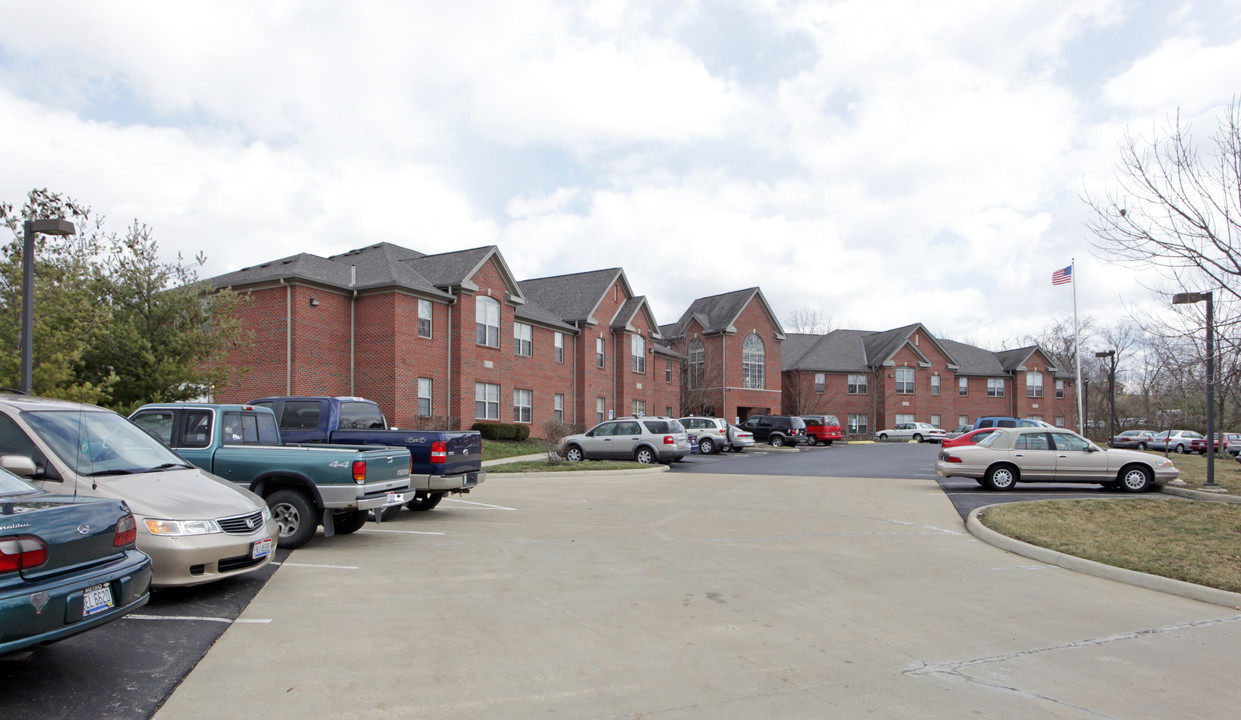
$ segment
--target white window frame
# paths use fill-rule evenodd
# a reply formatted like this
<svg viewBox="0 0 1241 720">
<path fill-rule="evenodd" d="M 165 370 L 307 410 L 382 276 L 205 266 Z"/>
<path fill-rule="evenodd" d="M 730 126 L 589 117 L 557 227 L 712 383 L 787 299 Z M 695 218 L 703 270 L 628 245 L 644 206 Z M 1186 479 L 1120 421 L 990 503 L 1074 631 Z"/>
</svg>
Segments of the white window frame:
<svg viewBox="0 0 1241 720">
<path fill-rule="evenodd" d="M 433 307 L 430 300 L 422 299 L 418 299 L 418 337 L 423 338 L 432 338 L 433 334 Z"/>
<path fill-rule="evenodd" d="M 476 298 L 476 343 L 483 346 L 499 348 L 500 303 L 493 298 L 484 296 Z"/>
<path fill-rule="evenodd" d="M 765 345 L 760 337 L 756 333 L 752 333 L 743 340 L 742 357 L 742 387 L 748 389 L 765 389 Z"/>
<path fill-rule="evenodd" d="M 1043 372 L 1031 371 L 1026 373 L 1026 389 L 1028 398 L 1043 398 Z"/>
<path fill-rule="evenodd" d="M 417 378 L 417 390 L 418 394 L 417 405 L 417 411 L 419 416 L 427 417 L 432 415 L 432 403 L 433 381 L 429 378 Z"/>
<path fill-rule="evenodd" d="M 868 377 L 864 374 L 848 374 L 848 387 L 847 394 L 852 395 L 864 395 L 868 394 Z"/>
<path fill-rule="evenodd" d="M 937 396 L 941 394 L 941 380 L 939 375 L 932 375 L 930 379 L 931 396 Z"/>
<path fill-rule="evenodd" d="M 513 390 L 513 421 L 519 423 L 528 423 L 532 422 L 532 414 L 533 394 L 531 390 L 518 388 Z"/>
<path fill-rule="evenodd" d="M 814 392 L 817 394 L 825 394 L 826 388 L 826 373 L 814 373 Z"/>
<path fill-rule="evenodd" d="M 532 347 L 533 327 L 529 324 L 518 322 L 514 322 L 513 330 L 514 338 L 514 346 L 515 354 L 519 356 L 528 357 L 532 356 Z"/>
<path fill-rule="evenodd" d="M 564 422 L 564 405 L 565 395 L 557 392 L 554 396 L 554 419 L 558 422 Z"/>
<path fill-rule="evenodd" d="M 988 378 L 988 397 L 1005 397 L 1004 378 Z"/>
<path fill-rule="evenodd" d="M 554 333 L 554 348 L 555 362 L 559 363 L 563 363 L 565 359 L 564 352 L 565 354 L 565 334 L 556 330 Z"/>
<path fill-rule="evenodd" d="M 1063 379 L 1056 379 L 1055 382 L 1055 398 L 1064 398 L 1065 387 L 1065 383 Z"/>
<path fill-rule="evenodd" d="M 864 414 L 848 414 L 848 433 L 851 435 L 869 435 L 868 416 Z"/>
<path fill-rule="evenodd" d="M 968 377 L 959 377 L 958 380 L 958 395 L 962 397 L 968 396 Z"/>
<path fill-rule="evenodd" d="M 491 420 L 499 421 L 499 406 L 500 388 L 498 384 L 475 382 L 475 405 L 476 419 Z"/>
<path fill-rule="evenodd" d="M 602 336 L 596 337 L 596 367 L 601 368 L 606 368 L 606 341 Z"/>
<path fill-rule="evenodd" d="M 701 341 L 696 338 L 690 342 L 687 355 L 688 361 L 688 374 L 687 381 L 690 389 L 702 387 L 704 381 L 705 365 L 705 347 Z"/>
<path fill-rule="evenodd" d="M 631 347 L 632 369 L 633 373 L 646 374 L 646 341 L 644 337 L 636 333 L 631 336 Z"/>
<path fill-rule="evenodd" d="M 635 399 L 632 402 L 632 415 L 635 417 L 644 417 L 646 414 L 646 408 L 647 404 L 645 400 Z"/>
<path fill-rule="evenodd" d="M 895 425 L 915 423 L 915 415 L 912 413 L 899 413 L 895 415 Z"/>
<path fill-rule="evenodd" d="M 606 400 L 602 397 L 596 397 L 596 423 L 603 423 L 606 419 Z"/>
<path fill-rule="evenodd" d="M 905 395 L 912 395 L 915 391 L 915 376 L 914 369 L 909 367 L 901 367 L 895 369 L 895 390 L 896 394 Z"/>
</svg>

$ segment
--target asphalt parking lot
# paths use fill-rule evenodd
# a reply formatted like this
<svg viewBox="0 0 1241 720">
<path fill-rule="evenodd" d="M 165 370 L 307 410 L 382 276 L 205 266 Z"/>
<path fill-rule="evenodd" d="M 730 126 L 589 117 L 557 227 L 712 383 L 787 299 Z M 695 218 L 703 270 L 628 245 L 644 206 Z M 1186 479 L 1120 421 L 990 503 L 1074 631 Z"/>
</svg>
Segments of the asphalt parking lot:
<svg viewBox="0 0 1241 720">
<path fill-rule="evenodd" d="M 1136 649 L 1147 640 L 1188 664 L 1227 669 L 1235 660 L 1238 614 L 1043 566 L 978 544 L 960 525 L 969 503 L 1099 492 L 1088 486 L 1021 486 L 1012 493 L 987 493 L 971 481 L 939 481 L 932 467 L 935 445 L 881 444 L 692 457 L 669 473 L 556 479 L 492 476 L 481 489 L 429 513 L 401 513 L 398 520 L 277 556 L 283 567 L 196 589 L 161 591 L 140 615 L 41 650 L 24 660 L 0 662 L 4 718 L 147 718 L 168 700 L 158 717 L 249 717 L 276 702 L 298 717 L 532 717 L 770 717 L 889 716 L 956 717 L 943 693 L 960 694 L 985 715 L 1081 717 L 1162 717 L 1151 710 L 1132 712 L 1081 687 L 1060 692 L 1049 665 L 1098 645 L 1109 674 L 1102 689 L 1159 687 L 1166 664 Z M 1202 699 L 1193 699 L 1198 717 L 1231 717 Z M 1191 699 L 1192 687 L 1158 691 L 1154 709 L 1169 697 Z M 1034 665 L 1038 679 L 1032 686 L 1007 674 Z"/>
</svg>

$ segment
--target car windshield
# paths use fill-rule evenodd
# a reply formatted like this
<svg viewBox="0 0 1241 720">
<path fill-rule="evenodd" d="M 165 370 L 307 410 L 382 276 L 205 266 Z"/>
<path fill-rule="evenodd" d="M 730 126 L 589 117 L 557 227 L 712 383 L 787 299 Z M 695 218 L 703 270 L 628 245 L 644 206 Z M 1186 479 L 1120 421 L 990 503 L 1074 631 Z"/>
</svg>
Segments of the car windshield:
<svg viewBox="0 0 1241 720">
<path fill-rule="evenodd" d="M 37 488 L 16 476 L 6 470 L 0 469 L 0 496 L 17 496 L 30 494 L 40 492 Z"/>
<path fill-rule="evenodd" d="M 22 417 L 62 460 L 80 474 L 90 476 L 140 473 L 168 467 L 185 466 L 185 461 L 128 420 L 113 412 L 97 411 L 27 411 L 22 413 Z"/>
</svg>

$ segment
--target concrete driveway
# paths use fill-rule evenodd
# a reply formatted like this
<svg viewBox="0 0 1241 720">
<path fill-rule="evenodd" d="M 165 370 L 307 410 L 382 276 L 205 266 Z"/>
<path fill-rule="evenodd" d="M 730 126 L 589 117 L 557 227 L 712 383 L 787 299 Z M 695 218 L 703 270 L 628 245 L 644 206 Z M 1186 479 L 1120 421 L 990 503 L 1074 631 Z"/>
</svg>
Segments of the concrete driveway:
<svg viewBox="0 0 1241 720">
<path fill-rule="evenodd" d="M 1241 657 L 1241 612 L 1041 565 L 975 540 L 934 480 L 912 480 L 662 473 L 562 478 L 491 475 L 484 489 L 427 513 L 409 513 L 349 537 L 319 538 L 294 553 L 158 713 L 157 718 L 248 718 L 272 715 L 302 718 L 859 718 L 1231 718 L 1236 716 L 1236 667 Z"/>
</svg>

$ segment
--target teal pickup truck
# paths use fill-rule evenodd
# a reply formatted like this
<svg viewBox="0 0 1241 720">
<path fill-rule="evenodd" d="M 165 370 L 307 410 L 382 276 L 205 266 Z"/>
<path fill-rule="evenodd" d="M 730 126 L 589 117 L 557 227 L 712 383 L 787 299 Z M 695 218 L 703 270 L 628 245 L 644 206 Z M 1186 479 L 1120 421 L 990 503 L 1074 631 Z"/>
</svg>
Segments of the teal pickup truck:
<svg viewBox="0 0 1241 720">
<path fill-rule="evenodd" d="M 143 405 L 129 417 L 131 421 L 170 447 L 186 460 L 217 476 L 243 486 L 265 499 L 280 528 L 278 547 L 295 548 L 307 543 L 321 523 L 327 536 L 352 533 L 364 526 L 370 511 L 399 506 L 410 500 L 410 452 L 402 447 L 328 445 L 282 445 L 274 414 L 269 408 L 231 404 L 171 403 Z"/>
</svg>

